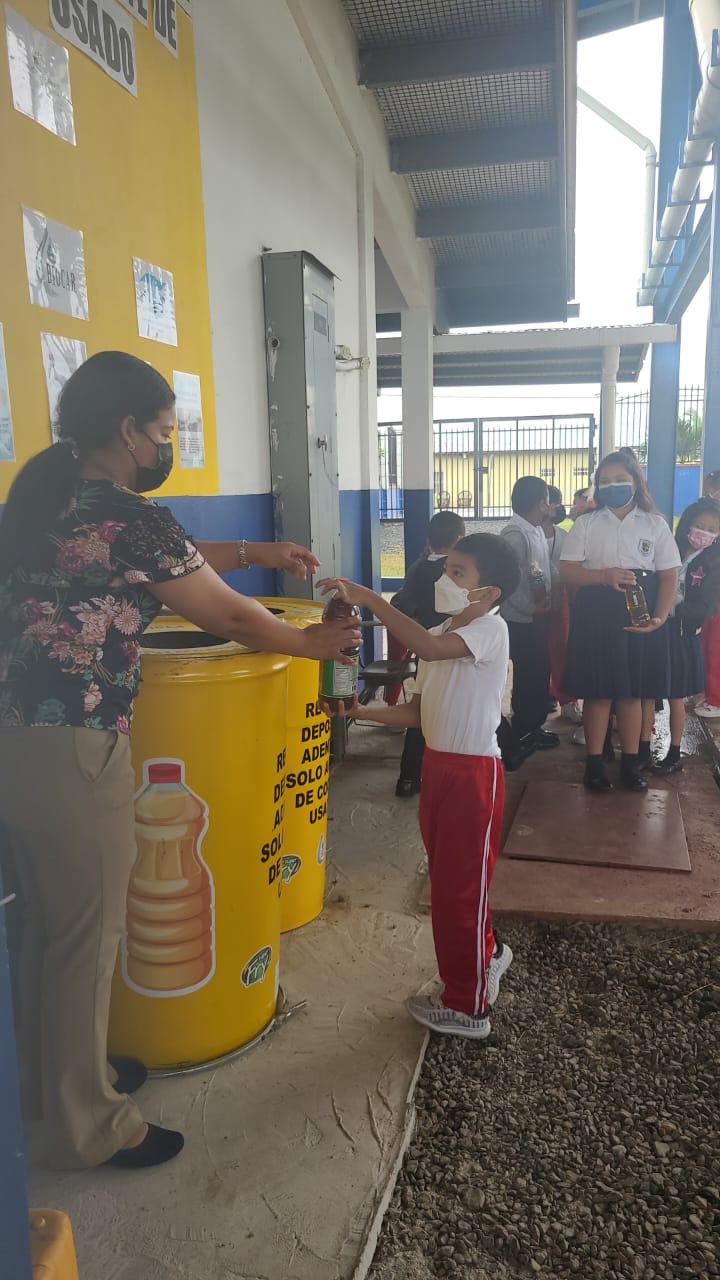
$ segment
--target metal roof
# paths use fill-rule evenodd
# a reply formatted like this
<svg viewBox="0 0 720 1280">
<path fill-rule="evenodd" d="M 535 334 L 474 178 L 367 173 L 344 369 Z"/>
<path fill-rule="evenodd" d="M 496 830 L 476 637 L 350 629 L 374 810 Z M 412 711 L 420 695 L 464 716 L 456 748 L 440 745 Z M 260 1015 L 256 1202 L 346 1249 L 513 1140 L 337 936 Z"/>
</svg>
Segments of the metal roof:
<svg viewBox="0 0 720 1280">
<path fill-rule="evenodd" d="M 597 327 L 538 328 L 515 331 L 494 330 L 490 332 L 439 336 L 434 339 L 434 387 L 530 385 L 597 383 L 601 382 L 604 350 L 617 345 L 620 349 L 618 382 L 637 381 L 650 343 L 675 341 L 676 327 L 670 324 L 638 324 L 623 326 Z M 401 337 L 384 337 L 377 341 L 377 372 L 379 389 L 401 387 Z"/>
<path fill-rule="evenodd" d="M 567 301 L 573 291 L 574 248 L 575 0 L 355 0 L 341 0 L 359 45 L 360 83 L 373 92 L 389 135 L 393 171 L 404 175 L 417 210 L 416 234 L 427 241 L 436 265 L 438 325 L 443 328 L 567 319 Z"/>
</svg>

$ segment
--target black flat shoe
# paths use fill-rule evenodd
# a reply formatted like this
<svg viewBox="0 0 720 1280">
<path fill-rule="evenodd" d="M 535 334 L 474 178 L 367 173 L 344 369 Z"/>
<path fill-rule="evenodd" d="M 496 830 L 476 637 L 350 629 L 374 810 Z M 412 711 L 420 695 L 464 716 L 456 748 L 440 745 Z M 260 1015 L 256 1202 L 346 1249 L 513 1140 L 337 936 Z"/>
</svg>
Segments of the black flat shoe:
<svg viewBox="0 0 720 1280">
<path fill-rule="evenodd" d="M 117 1073 L 117 1079 L 113 1087 L 118 1094 L 133 1094 L 146 1082 L 148 1075 L 147 1069 L 141 1061 L 132 1057 L 118 1056 L 107 1060 Z"/>
<path fill-rule="evenodd" d="M 647 783 L 638 771 L 621 776 L 621 785 L 625 789 L 638 794 L 647 792 L 648 787 Z"/>
<path fill-rule="evenodd" d="M 184 1138 L 181 1133 L 149 1124 L 147 1135 L 139 1145 L 119 1150 L 105 1164 L 126 1169 L 138 1169 L 156 1166 L 167 1162 L 177 1156 L 184 1147 Z"/>
<path fill-rule="evenodd" d="M 682 760 L 670 761 L 666 759 L 653 764 L 651 771 L 655 776 L 665 777 L 675 773 L 683 772 L 683 764 Z"/>
<path fill-rule="evenodd" d="M 542 751 L 557 748 L 560 744 L 560 738 L 557 734 L 541 729 L 531 736 L 534 749 Z"/>
<path fill-rule="evenodd" d="M 395 796 L 402 798 L 408 798 L 419 793 L 421 785 L 419 781 L 411 779 L 400 777 L 397 782 L 395 790 Z"/>
<path fill-rule="evenodd" d="M 646 759 L 639 761 L 638 767 L 641 774 L 649 771 L 654 770 L 656 763 L 653 757 L 651 756 Z"/>
<path fill-rule="evenodd" d="M 591 774 L 586 772 L 583 779 L 583 785 L 589 791 L 599 794 L 606 794 L 614 790 L 613 784 L 605 773 L 593 773 Z"/>
</svg>

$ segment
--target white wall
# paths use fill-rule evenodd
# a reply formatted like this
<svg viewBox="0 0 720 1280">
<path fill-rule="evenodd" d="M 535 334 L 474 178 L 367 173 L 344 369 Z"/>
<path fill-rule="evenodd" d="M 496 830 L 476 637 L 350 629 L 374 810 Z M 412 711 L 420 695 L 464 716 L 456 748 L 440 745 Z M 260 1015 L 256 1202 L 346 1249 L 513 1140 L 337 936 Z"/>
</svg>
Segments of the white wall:
<svg viewBox="0 0 720 1280">
<path fill-rule="evenodd" d="M 336 340 L 358 353 L 359 299 L 356 158 L 319 79 L 284 0 L 205 0 L 194 7 L 194 23 L 220 469 L 220 493 L 232 494 L 262 493 L 270 490 L 264 325 L 260 256 L 262 250 L 308 250 L 336 274 Z M 360 488 L 359 375 L 349 373 L 338 376 L 338 426 L 341 488 Z M 182 199 L 182 164 L 179 160 L 177 198 Z"/>
</svg>

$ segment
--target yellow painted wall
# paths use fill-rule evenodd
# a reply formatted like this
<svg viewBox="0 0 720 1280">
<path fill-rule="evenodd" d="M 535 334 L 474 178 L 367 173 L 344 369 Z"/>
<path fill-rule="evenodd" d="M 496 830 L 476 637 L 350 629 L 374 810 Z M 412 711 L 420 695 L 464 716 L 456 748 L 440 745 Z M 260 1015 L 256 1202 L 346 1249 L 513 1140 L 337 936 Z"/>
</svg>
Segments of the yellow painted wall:
<svg viewBox="0 0 720 1280">
<path fill-rule="evenodd" d="M 4 500 L 15 471 L 28 457 L 51 443 L 49 413 L 40 334 L 50 332 L 85 341 L 88 355 L 103 349 L 124 349 L 150 362 L 172 383 L 173 369 L 200 374 L 205 438 L 205 466 L 196 470 L 177 467 L 162 496 L 212 494 L 218 487 L 216 432 L 192 22 L 178 6 L 178 58 L 136 20 L 134 25 L 138 91 L 137 99 L 80 51 L 68 45 L 76 141 L 74 147 L 13 108 L 9 78 L 3 5 L 0 62 L 0 318 L 4 331 L 17 464 L 0 462 L 0 501 Z M 27 281 L 22 224 L 23 204 L 83 232 L 89 311 L 87 322 L 31 303 Z M 132 264 L 134 255 L 173 272 L 178 347 L 138 337 Z M 47 0 L 13 0 L 13 8 L 41 31 L 63 44 L 49 23 Z"/>
<path fill-rule="evenodd" d="M 525 475 L 540 476 L 561 489 L 567 506 L 572 503 L 574 492 L 588 483 L 587 470 L 587 449 L 560 449 L 554 456 L 542 451 L 484 453 L 481 463 L 487 472 L 483 476 L 483 501 L 486 506 L 509 507 L 512 488 L 518 478 Z M 474 459 L 472 455 L 447 453 L 442 456 L 442 485 L 440 485 L 440 457 L 435 454 L 435 491 L 450 495 L 450 506 L 474 506 Z M 473 496 L 468 504 L 459 502 L 459 494 L 463 491 Z M 543 473 L 554 465 L 554 477 L 549 477 Z"/>
</svg>

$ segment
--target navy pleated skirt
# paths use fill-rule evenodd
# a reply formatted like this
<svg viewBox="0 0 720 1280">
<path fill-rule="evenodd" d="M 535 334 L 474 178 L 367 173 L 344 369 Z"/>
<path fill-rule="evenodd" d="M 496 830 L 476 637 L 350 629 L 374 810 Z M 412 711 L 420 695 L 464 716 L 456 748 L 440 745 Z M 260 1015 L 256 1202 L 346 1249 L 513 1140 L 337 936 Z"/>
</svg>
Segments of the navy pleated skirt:
<svg viewBox="0 0 720 1280">
<path fill-rule="evenodd" d="M 579 590 L 571 611 L 570 629 L 562 688 L 576 698 L 621 700 L 630 698 L 663 699 L 670 696 L 669 629 L 667 625 L 644 636 L 630 634 L 625 630 L 630 621 L 623 594 L 610 587 L 590 586 Z M 637 573 L 637 577 L 644 590 L 651 614 L 655 606 L 658 583 L 657 575 Z"/>
<path fill-rule="evenodd" d="M 670 681 L 668 697 L 672 699 L 683 699 L 703 692 L 705 687 L 705 668 L 700 633 L 688 628 L 683 629 L 680 619 L 671 616 L 667 623 L 670 658 Z"/>
</svg>

